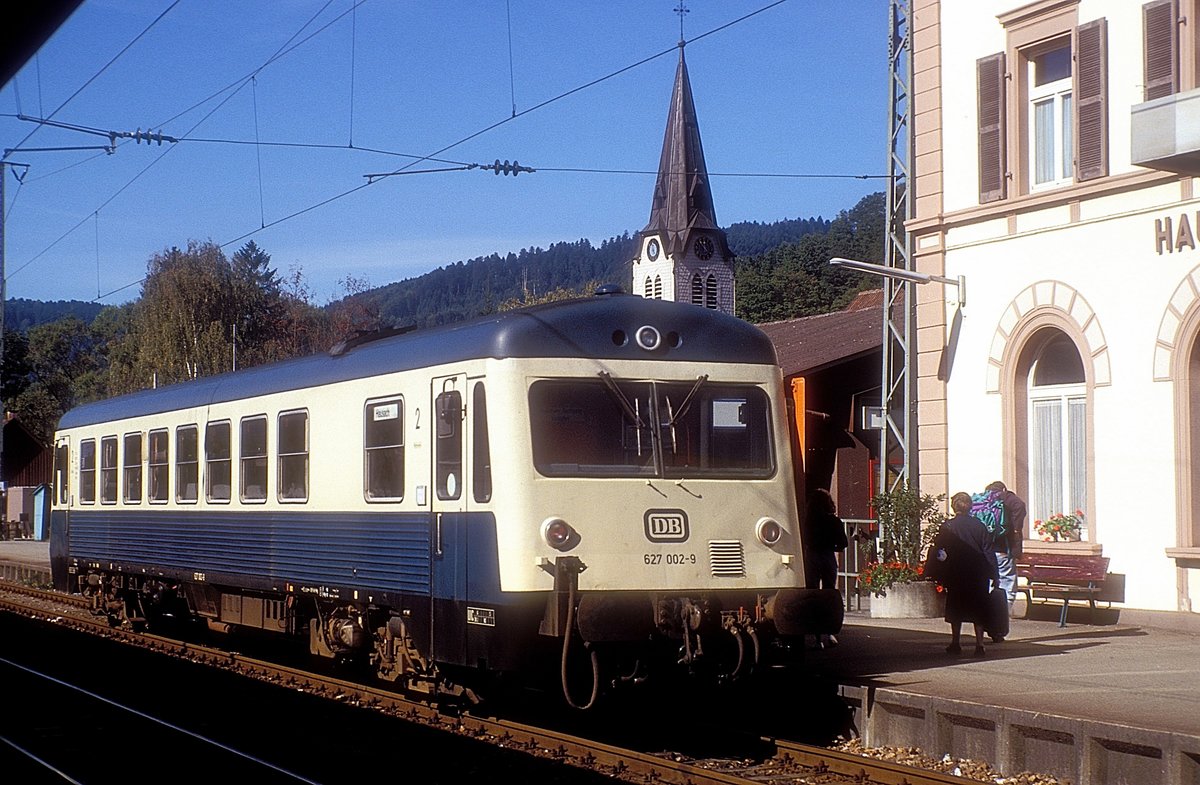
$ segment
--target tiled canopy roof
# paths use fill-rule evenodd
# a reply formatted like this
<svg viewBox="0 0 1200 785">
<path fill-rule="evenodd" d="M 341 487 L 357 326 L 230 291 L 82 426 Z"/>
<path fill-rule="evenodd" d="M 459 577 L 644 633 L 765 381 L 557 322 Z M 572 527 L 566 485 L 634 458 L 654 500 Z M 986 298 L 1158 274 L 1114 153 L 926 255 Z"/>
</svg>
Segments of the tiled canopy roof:
<svg viewBox="0 0 1200 785">
<path fill-rule="evenodd" d="M 879 350 L 882 344 L 882 290 L 875 290 L 862 293 L 843 311 L 757 325 L 770 339 L 775 346 L 779 363 L 785 376 L 811 373 L 836 363 Z"/>
</svg>

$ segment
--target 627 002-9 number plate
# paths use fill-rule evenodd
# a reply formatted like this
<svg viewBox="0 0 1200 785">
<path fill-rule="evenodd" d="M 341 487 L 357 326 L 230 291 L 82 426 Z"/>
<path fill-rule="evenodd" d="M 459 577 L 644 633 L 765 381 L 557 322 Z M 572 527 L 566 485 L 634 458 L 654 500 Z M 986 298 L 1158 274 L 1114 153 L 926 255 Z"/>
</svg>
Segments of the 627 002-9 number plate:
<svg viewBox="0 0 1200 785">
<path fill-rule="evenodd" d="M 697 563 L 697 557 L 695 553 L 647 553 L 643 555 L 644 560 L 644 564 L 653 566 L 658 565 L 693 565 Z"/>
</svg>

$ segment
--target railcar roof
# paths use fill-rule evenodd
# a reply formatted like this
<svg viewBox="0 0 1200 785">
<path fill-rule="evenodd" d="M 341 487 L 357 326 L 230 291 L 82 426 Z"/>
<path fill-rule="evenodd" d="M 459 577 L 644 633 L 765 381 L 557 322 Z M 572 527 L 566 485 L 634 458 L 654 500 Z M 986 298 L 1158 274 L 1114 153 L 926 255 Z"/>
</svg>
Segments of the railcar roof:
<svg viewBox="0 0 1200 785">
<path fill-rule="evenodd" d="M 398 334 L 353 345 L 340 354 L 323 353 L 145 391 L 80 406 L 65 414 L 58 425 L 62 429 L 224 402 L 408 370 L 482 358 L 582 357 L 611 360 L 639 359 L 669 362 L 732 362 L 776 365 L 774 346 L 759 329 L 737 318 L 693 305 L 644 298 L 626 294 L 606 294 L 504 312 L 461 323 Z M 635 336 L 644 326 L 654 327 L 662 337 L 662 345 L 653 351 L 642 348 Z"/>
</svg>

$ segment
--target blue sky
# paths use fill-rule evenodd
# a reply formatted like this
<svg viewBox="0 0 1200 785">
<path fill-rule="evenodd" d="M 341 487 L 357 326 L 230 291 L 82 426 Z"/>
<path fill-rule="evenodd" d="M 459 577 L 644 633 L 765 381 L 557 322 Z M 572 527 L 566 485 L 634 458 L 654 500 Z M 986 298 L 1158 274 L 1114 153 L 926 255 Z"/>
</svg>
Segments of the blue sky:
<svg viewBox="0 0 1200 785">
<path fill-rule="evenodd" d="M 191 240 L 214 241 L 231 254 L 250 238 L 269 253 L 280 274 L 301 270 L 318 305 L 340 295 L 347 276 L 376 287 L 476 256 L 586 238 L 595 243 L 646 224 L 654 178 L 648 172 L 656 169 L 677 60 L 678 0 L 492 0 L 425 2 L 326 0 L 87 0 L 0 93 L 0 143 L 11 162 L 30 165 L 21 183 L 8 173 L 5 234 L 8 297 L 122 302 L 137 297 L 150 255 Z M 686 0 L 686 54 L 719 223 L 833 215 L 882 187 L 882 181 L 814 176 L 886 173 L 888 0 L 730 0 Z M 107 145 L 108 138 L 19 120 L 17 114 L 109 132 L 154 129 L 183 141 L 160 146 L 120 141 L 115 152 L 29 149 Z M 366 184 L 365 174 L 440 168 L 513 159 L 540 171 L 507 178 L 479 170 L 405 174 Z"/>
</svg>

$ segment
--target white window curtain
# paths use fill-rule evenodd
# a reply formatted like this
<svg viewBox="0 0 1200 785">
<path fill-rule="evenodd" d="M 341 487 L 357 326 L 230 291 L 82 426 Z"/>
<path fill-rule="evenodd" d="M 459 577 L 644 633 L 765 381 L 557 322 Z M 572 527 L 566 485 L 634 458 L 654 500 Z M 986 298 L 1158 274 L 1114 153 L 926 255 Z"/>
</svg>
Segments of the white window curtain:
<svg viewBox="0 0 1200 785">
<path fill-rule="evenodd" d="M 1066 335 L 1060 333 L 1044 343 L 1030 369 L 1028 378 L 1029 422 L 1029 512 L 1031 520 L 1043 520 L 1057 513 L 1071 514 L 1078 510 L 1084 512 L 1082 535 L 1087 540 L 1087 428 L 1088 418 L 1085 372 L 1078 349 Z"/>
</svg>

